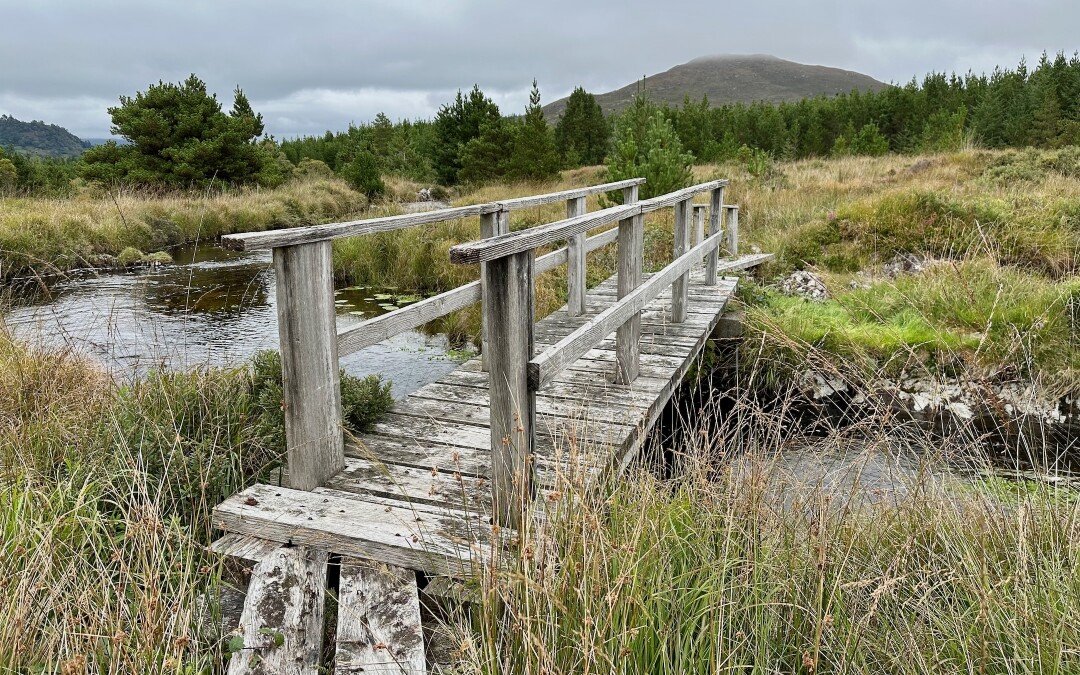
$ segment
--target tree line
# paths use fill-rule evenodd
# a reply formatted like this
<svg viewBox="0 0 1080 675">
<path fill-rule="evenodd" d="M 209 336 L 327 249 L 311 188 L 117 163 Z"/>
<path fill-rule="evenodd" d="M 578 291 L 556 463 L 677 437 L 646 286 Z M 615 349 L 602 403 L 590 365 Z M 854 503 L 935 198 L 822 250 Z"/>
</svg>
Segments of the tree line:
<svg viewBox="0 0 1080 675">
<path fill-rule="evenodd" d="M 624 112 L 606 118 L 594 97 L 582 88 L 575 89 L 555 125 L 544 119 L 536 81 L 523 114 L 508 116 L 477 86 L 442 106 L 433 119 L 391 121 L 385 114 L 341 132 L 280 141 L 264 134 L 262 119 L 238 87 L 228 113 L 195 75 L 180 84 L 159 83 L 109 109 L 115 133 L 129 140 L 127 146 L 110 143 L 90 149 L 76 162 L 29 158 L 10 151 L 0 154 L 0 191 L 59 192 L 76 177 L 85 181 L 138 184 L 180 188 L 202 187 L 215 182 L 225 185 L 280 185 L 302 161 L 318 161 L 372 197 L 386 190 L 381 177 L 395 174 L 421 183 L 448 185 L 505 180 L 547 180 L 561 169 L 606 163 L 613 177 L 636 171 L 657 185 L 674 185 L 688 178 L 688 165 L 751 157 L 791 160 L 812 157 L 951 151 L 970 144 L 993 148 L 1032 146 L 1046 148 L 1080 144 L 1080 56 L 1043 55 L 1033 69 L 1022 60 L 1015 69 L 996 69 L 989 75 L 933 73 L 905 85 L 779 104 L 758 103 L 712 106 L 706 98 L 673 106 L 655 104 L 643 91 Z"/>
</svg>

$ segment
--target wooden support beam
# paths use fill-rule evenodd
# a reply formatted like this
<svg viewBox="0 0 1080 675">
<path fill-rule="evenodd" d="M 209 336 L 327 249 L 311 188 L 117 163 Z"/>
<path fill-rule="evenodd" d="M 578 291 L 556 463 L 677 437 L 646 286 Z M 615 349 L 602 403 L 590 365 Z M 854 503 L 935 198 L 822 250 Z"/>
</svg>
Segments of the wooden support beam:
<svg viewBox="0 0 1080 675">
<path fill-rule="evenodd" d="M 691 202 L 689 197 L 675 205 L 674 235 L 674 259 L 678 259 L 690 249 L 690 238 Z M 675 281 L 672 288 L 672 323 L 680 323 L 686 320 L 688 303 L 689 269 Z"/>
<path fill-rule="evenodd" d="M 481 234 L 481 239 L 487 239 L 509 232 L 509 212 L 500 210 L 483 213 L 480 218 Z M 481 341 L 481 360 L 483 369 L 487 370 L 487 335 L 482 326 Z M 481 263 L 480 278 L 481 299 L 484 294 L 485 275 L 484 271 L 486 263 Z"/>
<path fill-rule="evenodd" d="M 491 457 L 492 465 L 492 505 L 495 523 L 518 530 L 532 500 L 534 466 L 532 461 L 535 417 L 535 396 L 528 386 L 527 367 L 533 353 L 533 251 L 526 251 L 488 261 L 484 269 L 485 283 L 482 312 L 488 352 L 487 366 L 489 377 Z"/>
<path fill-rule="evenodd" d="M 568 241 L 568 267 L 567 271 L 568 289 L 568 296 L 567 309 L 569 316 L 579 316 L 584 313 L 585 309 L 587 287 L 586 282 L 586 232 L 582 231 L 575 234 Z M 570 219 L 583 215 L 587 212 L 587 203 L 585 197 L 579 197 L 566 201 L 566 218 Z"/>
<path fill-rule="evenodd" d="M 644 216 L 638 214 L 619 222 L 617 288 L 618 298 L 622 299 L 640 285 L 642 277 L 643 255 L 643 226 Z M 616 343 L 616 362 L 615 383 L 628 384 L 636 379 L 640 370 L 641 315 L 638 311 L 617 328 Z M 638 200 L 638 187 L 623 191 L 623 204 L 632 204 Z"/>
<path fill-rule="evenodd" d="M 344 556 L 341 561 L 334 674 L 341 675 L 422 675 L 427 671 L 416 575 L 414 571 Z"/>
<path fill-rule="evenodd" d="M 721 231 L 723 212 L 723 202 L 725 187 L 721 186 L 712 191 L 710 200 L 709 215 L 709 237 L 714 236 Z M 709 253 L 706 257 L 706 267 L 705 284 L 711 286 L 717 284 L 717 264 L 719 253 L 719 248 Z"/>
<path fill-rule="evenodd" d="M 733 256 L 738 255 L 739 241 L 739 206 L 729 206 L 727 217 L 727 247 L 729 255 Z"/>
<path fill-rule="evenodd" d="M 344 452 L 335 312 L 330 240 L 273 249 L 276 279 L 280 348 L 283 373 L 283 387 L 287 457 L 291 487 L 307 491 L 318 487 L 344 466 Z"/>
<path fill-rule="evenodd" d="M 255 675 L 261 673 L 280 673 L 284 675 L 316 675 L 319 671 L 322 637 L 327 556 L 326 551 L 302 546 L 277 548 L 254 567 L 240 622 L 244 647 L 233 654 L 228 667 L 228 675 Z"/>
<path fill-rule="evenodd" d="M 705 212 L 708 206 L 699 204 L 693 204 L 693 245 L 701 244 L 705 237 Z"/>
</svg>

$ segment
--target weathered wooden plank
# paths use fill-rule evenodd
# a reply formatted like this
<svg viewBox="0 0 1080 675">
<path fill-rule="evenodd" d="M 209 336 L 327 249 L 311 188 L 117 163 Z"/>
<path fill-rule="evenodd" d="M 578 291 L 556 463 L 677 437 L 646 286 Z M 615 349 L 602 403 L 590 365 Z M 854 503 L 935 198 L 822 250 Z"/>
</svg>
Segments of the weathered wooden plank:
<svg viewBox="0 0 1080 675">
<path fill-rule="evenodd" d="M 728 206 L 727 234 L 727 243 L 728 253 L 733 256 L 738 255 L 739 241 L 739 206 Z"/>
<path fill-rule="evenodd" d="M 277 308 L 282 368 L 287 456 L 293 488 L 309 490 L 319 485 L 341 468 L 343 460 L 342 420 L 330 241 L 323 241 L 275 249 L 273 254 L 277 288 Z"/>
<path fill-rule="evenodd" d="M 704 240 L 705 234 L 705 214 L 707 207 L 706 205 L 693 204 L 693 245 L 699 244 Z"/>
<path fill-rule="evenodd" d="M 617 279 L 617 292 L 619 300 L 641 284 L 644 252 L 643 244 L 644 216 L 636 215 L 619 222 L 619 241 Z M 640 370 L 640 346 L 642 331 L 640 313 L 636 313 L 617 328 L 616 344 L 617 358 L 615 377 L 616 383 L 629 383 L 638 377 Z M 631 193 L 624 193 L 624 203 L 635 203 L 638 195 L 636 190 Z"/>
<path fill-rule="evenodd" d="M 712 191 L 710 196 L 709 219 L 709 237 L 720 233 L 725 186 L 721 186 Z M 717 249 L 710 252 L 706 257 L 705 284 L 711 286 L 717 283 L 717 266 L 719 250 Z"/>
<path fill-rule="evenodd" d="M 221 239 L 224 246 L 241 250 L 263 250 L 378 232 L 388 231 L 464 218 L 502 210 L 513 210 L 562 201 L 572 198 L 621 189 L 632 184 L 637 185 L 645 183 L 643 177 L 560 192 L 488 203 L 377 218 L 303 227 L 226 235 Z"/>
<path fill-rule="evenodd" d="M 483 302 L 484 331 L 488 336 L 489 357 L 486 364 L 489 371 L 491 416 L 490 441 L 492 456 L 492 490 L 493 510 L 498 524 L 517 530 L 532 498 L 532 461 L 535 415 L 535 402 L 527 381 L 527 363 L 533 352 L 534 309 L 533 304 L 533 251 L 526 250 L 510 256 L 489 260 L 485 270 L 486 290 Z"/>
<path fill-rule="evenodd" d="M 414 571 L 349 557 L 341 559 L 334 674 L 341 675 L 422 675 L 427 671 L 416 575 Z"/>
<path fill-rule="evenodd" d="M 322 636 L 327 555 L 325 551 L 300 546 L 292 547 L 278 547 L 254 567 L 241 616 L 240 627 L 245 647 L 234 653 L 229 664 L 228 675 L 282 674 L 289 675 L 316 675 L 319 671 Z"/>
<path fill-rule="evenodd" d="M 416 328 L 441 317 L 479 302 L 481 297 L 481 282 L 476 281 L 363 322 L 338 333 L 338 351 L 340 357 L 386 340 L 402 332 Z"/>
<path fill-rule="evenodd" d="M 688 199 L 677 204 L 675 210 L 674 235 L 674 259 L 678 259 L 690 249 L 691 211 L 691 203 Z M 689 267 L 672 284 L 672 322 L 680 323 L 686 320 L 688 303 Z"/>
<path fill-rule="evenodd" d="M 533 359 L 529 364 L 529 382 L 534 391 L 539 389 L 550 380 L 552 376 L 575 361 L 595 344 L 644 307 L 661 289 L 699 262 L 710 246 L 717 246 L 722 235 L 714 235 L 654 275 L 615 304 L 610 306 L 583 326 Z M 722 269 L 734 268 L 752 263 L 753 255 L 726 262 Z"/>
<path fill-rule="evenodd" d="M 728 184 L 726 180 L 707 182 L 668 194 L 628 205 L 616 206 L 583 216 L 562 220 L 494 238 L 461 244 L 450 248 L 451 261 L 460 264 L 476 264 L 521 252 L 533 250 L 541 246 L 570 238 L 579 233 L 617 222 L 623 219 L 657 210 L 691 198 L 696 194 L 714 189 L 719 186 Z"/>
<path fill-rule="evenodd" d="M 261 250 L 312 243 L 346 237 L 394 230 L 481 215 L 485 204 L 467 206 L 391 216 L 303 227 L 226 235 L 221 239 L 224 247 L 241 250 Z"/>
<path fill-rule="evenodd" d="M 568 239 L 580 232 L 585 232 L 605 225 L 609 225 L 636 212 L 637 205 L 612 207 L 589 214 L 542 225 L 489 239 L 461 244 L 451 247 L 450 251 L 451 261 L 460 264 L 473 264 L 487 262 L 511 255 L 534 250 L 541 246 Z"/>
<path fill-rule="evenodd" d="M 568 256 L 568 247 L 562 247 L 552 252 L 536 258 L 534 265 L 534 274 L 541 274 L 567 262 Z M 591 252 L 601 247 L 617 241 L 618 229 L 611 229 L 586 238 L 585 248 L 587 252 Z"/>
<path fill-rule="evenodd" d="M 523 197 L 500 201 L 489 205 L 485 205 L 485 209 L 492 210 L 499 208 L 515 210 L 576 199 L 604 192 L 611 192 L 641 185 L 647 181 L 643 178 L 634 178 L 583 188 L 576 188 L 564 191 L 539 195 Z"/>
<path fill-rule="evenodd" d="M 567 309 L 568 315 L 575 316 L 582 314 L 585 310 L 587 289 L 586 280 L 586 232 L 578 232 L 569 239 L 568 247 L 567 270 L 568 296 Z M 570 219 L 586 214 L 587 208 L 585 197 L 579 197 L 567 201 L 566 217 Z"/>
<path fill-rule="evenodd" d="M 418 520 L 415 512 L 406 506 L 393 507 L 335 498 L 324 494 L 256 484 L 227 499 L 214 509 L 214 522 L 221 530 L 262 537 L 269 540 L 365 558 L 407 568 L 458 575 L 471 570 L 472 548 L 456 536 L 465 528 L 460 518 L 432 516 Z"/>
<path fill-rule="evenodd" d="M 508 211 L 502 210 L 496 210 L 482 215 L 480 221 L 481 238 L 486 239 L 507 233 L 509 229 Z M 486 371 L 488 355 L 488 336 L 486 331 L 482 329 L 481 340 L 481 361 Z M 485 292 L 486 277 L 485 272 L 486 264 L 482 263 L 480 267 L 480 277 L 479 282 L 482 298 Z"/>
<path fill-rule="evenodd" d="M 223 556 L 232 557 L 242 561 L 254 564 L 261 562 L 280 547 L 280 543 L 266 540 L 258 537 L 248 536 L 232 533 L 227 533 L 210 544 L 211 550 Z"/>
<path fill-rule="evenodd" d="M 638 416 L 632 406 L 613 403 L 605 405 L 590 401 L 575 406 L 564 401 L 541 401 L 538 397 L 537 404 L 537 438 L 547 434 L 572 433 L 576 438 L 595 442 L 619 444 L 633 432 Z M 433 420 L 443 424 L 466 424 L 489 428 L 490 411 L 486 401 L 481 403 L 465 402 L 458 400 L 435 400 L 410 397 L 395 404 L 394 414 Z M 552 414 L 553 410 L 561 414 Z"/>
<path fill-rule="evenodd" d="M 695 195 L 727 185 L 729 181 L 725 179 L 720 179 L 699 184 L 663 195 L 640 201 L 641 213 L 644 214 L 674 205 L 687 199 L 692 199 Z"/>
</svg>

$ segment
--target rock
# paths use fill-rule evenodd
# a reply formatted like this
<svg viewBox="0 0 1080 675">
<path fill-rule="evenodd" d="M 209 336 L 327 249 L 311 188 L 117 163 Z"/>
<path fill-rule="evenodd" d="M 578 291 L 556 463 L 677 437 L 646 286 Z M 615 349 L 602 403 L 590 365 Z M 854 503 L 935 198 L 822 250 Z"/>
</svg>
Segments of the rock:
<svg viewBox="0 0 1080 675">
<path fill-rule="evenodd" d="M 788 295 L 802 297 L 819 302 L 826 300 L 828 296 L 827 288 L 817 275 L 809 271 L 801 270 L 794 272 L 780 283 L 780 290 Z"/>
<path fill-rule="evenodd" d="M 429 188 L 422 188 L 417 192 L 416 197 L 417 201 L 421 201 L 421 202 L 434 200 L 433 191 Z"/>
</svg>

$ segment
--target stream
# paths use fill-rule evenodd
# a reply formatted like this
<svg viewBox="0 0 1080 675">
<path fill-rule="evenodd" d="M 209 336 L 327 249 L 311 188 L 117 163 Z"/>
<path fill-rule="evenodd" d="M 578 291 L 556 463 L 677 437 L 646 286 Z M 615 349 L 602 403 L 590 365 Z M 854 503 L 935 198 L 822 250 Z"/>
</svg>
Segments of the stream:
<svg viewBox="0 0 1080 675">
<path fill-rule="evenodd" d="M 69 347 L 93 357 L 118 379 L 133 377 L 152 369 L 239 365 L 261 349 L 278 349 L 278 334 L 274 271 L 270 251 L 236 252 L 208 243 L 172 249 L 175 264 L 124 271 L 84 272 L 70 275 L 44 291 L 16 297 L 4 320 L 18 339 L 50 347 Z M 359 376 L 377 374 L 392 382 L 394 398 L 398 399 L 454 370 L 459 364 L 443 335 L 428 336 L 411 330 L 387 341 L 341 358 L 341 364 L 347 373 Z M 385 289 L 354 287 L 335 290 L 338 330 L 417 300 L 416 296 L 397 296 Z"/>
</svg>

